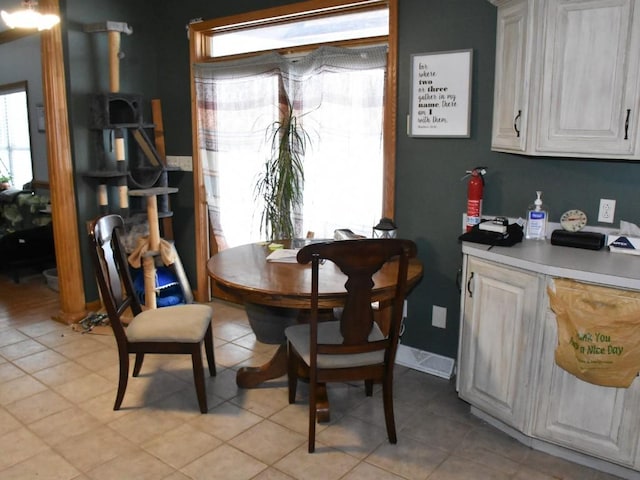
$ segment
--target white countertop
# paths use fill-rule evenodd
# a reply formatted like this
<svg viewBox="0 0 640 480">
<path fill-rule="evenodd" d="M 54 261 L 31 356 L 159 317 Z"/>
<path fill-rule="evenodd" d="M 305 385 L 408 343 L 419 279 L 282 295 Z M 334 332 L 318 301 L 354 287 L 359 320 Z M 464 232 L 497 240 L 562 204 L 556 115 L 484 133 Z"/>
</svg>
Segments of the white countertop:
<svg viewBox="0 0 640 480">
<path fill-rule="evenodd" d="M 462 247 L 463 253 L 515 267 L 555 277 L 570 278 L 581 281 L 628 289 L 640 290 L 640 256 L 629 254 L 610 252 L 607 247 L 599 251 L 552 245 L 549 240 L 543 241 L 525 240 L 511 247 L 499 247 L 467 242 L 463 242 Z"/>
</svg>

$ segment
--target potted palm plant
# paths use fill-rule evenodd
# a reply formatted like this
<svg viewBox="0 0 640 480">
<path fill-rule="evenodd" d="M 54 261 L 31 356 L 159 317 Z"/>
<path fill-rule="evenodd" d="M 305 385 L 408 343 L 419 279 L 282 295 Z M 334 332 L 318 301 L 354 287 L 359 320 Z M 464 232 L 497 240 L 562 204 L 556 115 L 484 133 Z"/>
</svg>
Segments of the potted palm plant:
<svg viewBox="0 0 640 480">
<path fill-rule="evenodd" d="M 296 233 L 292 218 L 294 212 L 303 202 L 304 172 L 303 160 L 309 140 L 309 136 L 300 123 L 299 119 L 294 113 L 292 103 L 288 100 L 280 112 L 280 119 L 272 123 L 267 130 L 267 136 L 270 142 L 271 150 L 271 155 L 265 162 L 263 170 L 259 175 L 255 188 L 256 199 L 262 201 L 263 205 L 260 226 L 260 232 L 265 235 L 268 240 L 294 238 Z"/>
<path fill-rule="evenodd" d="M 264 206 L 261 215 L 260 232 L 267 240 L 292 239 L 297 235 L 292 217 L 296 209 L 303 204 L 304 168 L 303 161 L 306 149 L 310 139 L 293 110 L 292 103 L 288 100 L 280 112 L 280 118 L 269 126 L 266 133 L 271 148 L 269 157 L 265 162 L 263 170 L 259 175 L 255 187 L 256 200 L 261 201 Z M 258 340 L 268 344 L 283 344 L 285 327 L 295 323 L 298 313 L 295 309 L 291 309 L 260 305 L 247 302 L 245 306 L 249 322 Z"/>
</svg>

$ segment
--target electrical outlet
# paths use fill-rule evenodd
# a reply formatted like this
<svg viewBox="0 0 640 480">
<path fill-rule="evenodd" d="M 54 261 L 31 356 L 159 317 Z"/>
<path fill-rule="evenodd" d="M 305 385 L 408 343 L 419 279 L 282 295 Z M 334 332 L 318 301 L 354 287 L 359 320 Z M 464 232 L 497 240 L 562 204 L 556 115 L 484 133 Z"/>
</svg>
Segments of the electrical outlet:
<svg viewBox="0 0 640 480">
<path fill-rule="evenodd" d="M 613 223 L 614 219 L 616 200 L 610 199 L 600 199 L 599 211 L 598 216 L 598 222 Z"/>
<path fill-rule="evenodd" d="M 432 325 L 435 327 L 446 329 L 446 323 L 447 309 L 444 307 L 433 305 L 432 312 Z"/>
</svg>

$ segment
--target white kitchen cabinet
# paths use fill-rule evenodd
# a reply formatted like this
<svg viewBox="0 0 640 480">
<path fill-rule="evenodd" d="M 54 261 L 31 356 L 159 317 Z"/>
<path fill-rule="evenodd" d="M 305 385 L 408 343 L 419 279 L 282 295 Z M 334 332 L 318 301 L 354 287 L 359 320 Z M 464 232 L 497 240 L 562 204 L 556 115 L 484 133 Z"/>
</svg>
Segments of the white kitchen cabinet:
<svg viewBox="0 0 640 480">
<path fill-rule="evenodd" d="M 557 342 L 557 326 L 555 314 L 548 308 L 543 319 L 543 344 L 540 360 L 540 374 L 537 391 L 537 405 L 533 436 L 563 446 L 632 467 L 638 444 L 638 431 L 640 431 L 640 382 L 636 379 L 628 389 L 597 386 L 583 381 L 557 366 L 554 360 L 554 353 Z"/>
<path fill-rule="evenodd" d="M 459 396 L 471 404 L 471 412 L 529 446 L 627 479 L 640 479 L 640 379 L 636 379 L 629 388 L 611 388 L 584 382 L 561 368 L 555 362 L 555 348 L 557 344 L 557 326 L 555 314 L 550 310 L 546 286 L 556 278 L 564 278 L 616 288 L 640 291 L 640 256 L 555 246 L 547 242 L 526 240 L 511 247 L 492 247 L 463 241 L 463 256 L 464 290 L 461 294 L 460 337 L 458 355 L 457 385 Z"/>
<path fill-rule="evenodd" d="M 492 150 L 538 155 L 630 159 L 640 159 L 640 129 L 638 125 L 640 102 L 640 2 L 635 0 L 490 0 L 498 9 Z"/>
<path fill-rule="evenodd" d="M 532 330 L 536 324 L 540 287 L 538 276 L 470 257 L 468 261 L 466 271 L 466 283 L 467 289 L 464 300 L 463 332 L 459 364 L 459 394 L 465 400 L 508 425 L 524 431 L 529 407 L 532 351 L 529 342 L 534 336 Z"/>
<path fill-rule="evenodd" d="M 501 2 L 497 15 L 497 32 L 496 55 L 492 141 L 493 149 L 522 152 L 527 151 L 528 109 L 530 91 L 532 36 L 533 32 L 532 21 L 535 3 L 524 0 L 515 0 L 517 1 Z"/>
</svg>

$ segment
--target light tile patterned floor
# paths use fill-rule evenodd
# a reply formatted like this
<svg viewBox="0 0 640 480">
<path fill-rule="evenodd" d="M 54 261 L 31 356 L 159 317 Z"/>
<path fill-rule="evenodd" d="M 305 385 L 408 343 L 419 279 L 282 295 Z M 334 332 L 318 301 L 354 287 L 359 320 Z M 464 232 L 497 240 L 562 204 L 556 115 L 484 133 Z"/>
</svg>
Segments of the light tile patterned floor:
<svg viewBox="0 0 640 480">
<path fill-rule="evenodd" d="M 235 385 L 235 372 L 241 365 L 260 364 L 270 357 L 276 347 L 257 344 L 241 307 L 218 302 L 214 303 L 215 346 L 218 376 L 207 380 L 209 414 L 199 414 L 193 385 L 190 359 L 186 356 L 147 356 L 139 378 L 130 378 L 121 411 L 112 411 L 118 375 L 116 346 L 112 335 L 81 334 L 38 313 L 13 316 L 10 301 L 0 290 L 0 479 L 222 479 L 299 480 L 424 479 L 432 480 L 479 479 L 547 479 L 604 480 L 614 477 L 529 449 L 470 415 L 468 405 L 459 400 L 451 382 L 409 369 L 397 368 L 395 403 L 399 442 L 390 446 L 386 437 L 379 389 L 368 399 L 360 386 L 344 384 L 329 386 L 332 422 L 318 427 L 316 454 L 307 454 L 307 427 L 306 388 L 300 384 L 300 402 L 288 405 L 285 378 L 277 379 L 255 389 L 242 390 Z M 55 295 L 43 289 L 38 295 Z"/>
</svg>

